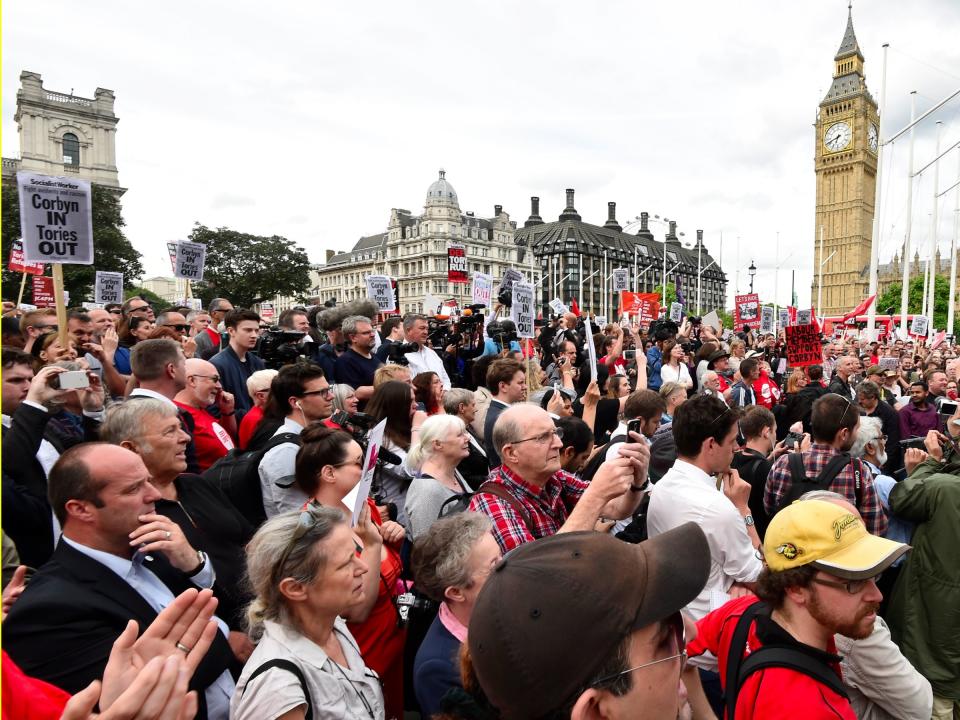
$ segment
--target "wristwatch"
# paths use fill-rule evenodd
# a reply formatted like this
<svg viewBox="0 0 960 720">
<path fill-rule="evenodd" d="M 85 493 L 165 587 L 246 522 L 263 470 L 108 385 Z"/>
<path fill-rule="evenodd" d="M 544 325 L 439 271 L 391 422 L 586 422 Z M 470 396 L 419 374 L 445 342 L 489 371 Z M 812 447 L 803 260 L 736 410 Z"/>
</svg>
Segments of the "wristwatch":
<svg viewBox="0 0 960 720">
<path fill-rule="evenodd" d="M 752 514 L 748 514 L 745 516 L 743 516 L 744 521 L 746 526 L 754 526 L 755 524 L 754 518 L 753 518 Z"/>
<path fill-rule="evenodd" d="M 200 573 L 206 565 L 208 558 L 207 554 L 205 552 L 198 550 L 197 555 L 199 563 L 197 567 L 191 571 L 186 573 L 187 577 L 192 577 Z"/>
</svg>

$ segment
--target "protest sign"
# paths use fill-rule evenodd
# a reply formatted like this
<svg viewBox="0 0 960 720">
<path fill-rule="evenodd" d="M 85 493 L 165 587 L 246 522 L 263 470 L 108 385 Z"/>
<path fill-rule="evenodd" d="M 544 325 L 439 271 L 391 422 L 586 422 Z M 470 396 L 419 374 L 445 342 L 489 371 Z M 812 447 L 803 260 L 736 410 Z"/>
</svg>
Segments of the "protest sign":
<svg viewBox="0 0 960 720">
<path fill-rule="evenodd" d="M 597 315 L 594 319 L 595 323 L 602 329 L 607 323 L 607 317 L 604 315 Z"/>
<path fill-rule="evenodd" d="M 567 312 L 567 308 L 562 301 L 558 298 L 554 298 L 549 304 L 551 309 L 557 315 L 562 315 Z"/>
<path fill-rule="evenodd" d="M 735 296 L 734 321 L 734 330 L 738 331 L 743 329 L 744 325 L 753 328 L 758 328 L 760 324 L 759 297 L 755 292 L 750 294 L 740 295 Z"/>
<path fill-rule="evenodd" d="M 669 319 L 674 322 L 680 323 L 682 319 L 683 313 L 683 304 L 676 302 L 670 304 Z"/>
<path fill-rule="evenodd" d="M 791 324 L 789 310 L 786 308 L 779 308 L 778 312 L 779 318 L 779 324 L 780 328 L 785 328 Z"/>
<path fill-rule="evenodd" d="M 639 324 L 649 323 L 658 318 L 660 307 L 660 295 L 657 293 L 642 293 L 623 291 L 620 294 L 620 306 L 619 310 L 621 314 L 628 313 L 637 315 Z"/>
<path fill-rule="evenodd" d="M 491 301 L 493 282 L 492 276 L 484 273 L 474 272 L 473 275 L 472 298 L 472 304 L 481 304 L 490 308 Z"/>
<path fill-rule="evenodd" d="M 927 317 L 920 315 L 915 315 L 912 320 L 910 328 L 910 334 L 916 336 L 926 336 L 928 333 L 928 329 L 929 321 Z"/>
<path fill-rule="evenodd" d="M 40 308 L 51 307 L 55 306 L 54 283 L 52 277 L 40 276 L 34 276 L 32 280 L 33 304 Z"/>
<path fill-rule="evenodd" d="M 22 238 L 25 258 L 28 262 L 84 264 L 94 264 L 91 199 L 91 185 L 89 181 L 72 178 L 43 175 L 21 171 L 17 173 Z"/>
<path fill-rule="evenodd" d="M 508 268 L 504 273 L 497 292 L 497 299 L 506 291 L 508 296 L 513 284 L 518 281 L 522 281 L 524 277 L 520 272 L 512 268 Z"/>
<path fill-rule="evenodd" d="M 342 501 L 346 506 L 352 508 L 352 515 L 351 526 L 356 527 L 360 515 L 369 495 L 376 468 L 376 464 L 380 448 L 382 445 L 387 419 L 385 418 L 371 429 L 367 438 L 367 447 L 364 455 L 363 468 L 360 481 L 344 497 Z"/>
<path fill-rule="evenodd" d="M 260 305 L 260 309 L 259 314 L 263 320 L 272 320 L 275 315 L 275 311 L 274 306 L 272 302 L 262 302 Z"/>
<path fill-rule="evenodd" d="M 123 274 L 118 272 L 96 271 L 95 278 L 95 303 L 123 303 Z"/>
<path fill-rule="evenodd" d="M 899 358 L 895 357 L 879 357 L 879 366 L 883 371 L 890 370 L 898 370 L 899 366 Z"/>
<path fill-rule="evenodd" d="M 81 305 L 85 310 L 102 309 L 104 308 L 104 304 L 100 303 L 84 301 Z"/>
<path fill-rule="evenodd" d="M 35 263 L 27 262 L 24 255 L 23 245 L 20 240 L 14 240 L 11 246 L 8 267 L 10 271 L 40 275 L 44 274 L 44 263 Z"/>
<path fill-rule="evenodd" d="M 465 252 L 465 247 L 460 244 L 452 244 L 448 246 L 448 281 L 452 283 L 468 283 L 468 264 Z"/>
<path fill-rule="evenodd" d="M 785 328 L 786 338 L 787 359 L 790 367 L 799 367 L 811 365 L 820 365 L 823 361 L 822 347 L 819 333 L 813 324 L 799 324 Z"/>
<path fill-rule="evenodd" d="M 428 316 L 433 316 L 441 314 L 441 309 L 442 301 L 431 293 L 427 292 L 425 295 L 423 305 L 423 313 Z"/>
<path fill-rule="evenodd" d="M 809 309 L 805 310 L 798 310 L 797 315 L 797 325 L 810 325 L 812 322 L 812 310 Z"/>
<path fill-rule="evenodd" d="M 936 333 L 933 337 L 930 346 L 931 350 L 938 348 L 943 343 L 946 338 L 946 332 L 947 331 L 943 330 Z"/>
<path fill-rule="evenodd" d="M 183 278 L 192 281 L 199 281 L 203 279 L 203 274 L 205 261 L 206 245 L 185 241 L 181 241 L 176 244 L 176 261 L 174 273 L 175 277 Z"/>
<path fill-rule="evenodd" d="M 184 304 L 192 310 L 195 311 L 199 311 L 203 310 L 202 299 L 193 297 L 192 298 L 188 298 Z"/>
<path fill-rule="evenodd" d="M 515 281 L 512 285 L 512 295 L 511 318 L 516 325 L 518 338 L 531 338 L 535 337 L 534 326 L 535 313 L 534 304 L 534 286 L 530 283 Z"/>
<path fill-rule="evenodd" d="M 584 344 L 584 348 L 587 354 L 591 377 L 591 382 L 596 382 L 598 375 L 598 359 L 597 359 L 595 343 L 592 336 L 588 334 Z"/>
<path fill-rule="evenodd" d="M 713 328 L 716 332 L 720 332 L 722 323 L 716 311 L 713 311 L 702 317 L 701 324 L 708 325 Z"/>
<path fill-rule="evenodd" d="M 396 307 L 395 299 L 390 277 L 386 275 L 367 275 L 365 279 L 368 297 L 375 302 L 381 311 L 393 311 Z"/>
<path fill-rule="evenodd" d="M 167 242 L 167 248 L 170 260 L 171 266 L 171 271 L 175 273 L 176 267 L 176 254 L 177 256 L 176 243 L 174 242 Z"/>
<path fill-rule="evenodd" d="M 771 306 L 765 306 L 761 308 L 761 313 L 760 332 L 764 334 L 775 332 L 774 313 L 774 308 Z"/>
<path fill-rule="evenodd" d="M 626 268 L 617 268 L 613 270 L 613 288 L 614 292 L 619 292 L 628 290 L 629 286 L 629 270 Z"/>
</svg>

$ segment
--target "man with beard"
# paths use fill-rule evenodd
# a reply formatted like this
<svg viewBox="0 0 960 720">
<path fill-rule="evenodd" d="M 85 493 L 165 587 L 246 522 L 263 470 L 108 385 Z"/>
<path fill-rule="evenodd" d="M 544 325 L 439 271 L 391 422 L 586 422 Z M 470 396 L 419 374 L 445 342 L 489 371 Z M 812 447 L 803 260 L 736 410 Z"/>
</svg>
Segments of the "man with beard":
<svg viewBox="0 0 960 720">
<path fill-rule="evenodd" d="M 882 595 L 875 584 L 878 576 L 909 549 L 907 545 L 869 534 L 863 522 L 848 507 L 821 500 L 803 500 L 786 507 L 771 520 L 762 549 L 767 564 L 757 582 L 757 596 L 735 598 L 697 622 L 698 637 L 687 645 L 691 658 L 709 653 L 716 658 L 730 717 L 741 720 L 781 717 L 852 719 L 857 717 L 843 689 L 835 633 L 857 641 L 872 635 Z"/>
<path fill-rule="evenodd" d="M 764 506 L 768 514 L 772 515 L 808 490 L 829 489 L 847 498 L 860 512 L 869 531 L 876 535 L 883 535 L 887 528 L 887 517 L 877 495 L 869 469 L 859 460 L 850 460 L 848 453 L 856 439 L 860 416 L 857 407 L 844 396 L 829 392 L 814 403 L 811 414 L 811 432 L 813 443 L 806 452 L 784 454 L 775 463 L 767 479 L 764 496 Z"/>
<path fill-rule="evenodd" d="M 899 410 L 900 437 L 903 439 L 925 437 L 930 430 L 939 430 L 940 424 L 940 417 L 935 406 L 928 401 L 928 387 L 925 381 L 917 380 L 910 385 L 910 402 Z"/>
<path fill-rule="evenodd" d="M 378 367 L 384 363 L 378 358 L 373 356 L 375 341 L 375 333 L 370 318 L 359 315 L 354 315 L 345 318 L 342 323 L 341 331 L 348 344 L 347 348 L 335 361 L 336 382 L 353 386 L 361 411 L 373 394 L 374 375 Z"/>
</svg>

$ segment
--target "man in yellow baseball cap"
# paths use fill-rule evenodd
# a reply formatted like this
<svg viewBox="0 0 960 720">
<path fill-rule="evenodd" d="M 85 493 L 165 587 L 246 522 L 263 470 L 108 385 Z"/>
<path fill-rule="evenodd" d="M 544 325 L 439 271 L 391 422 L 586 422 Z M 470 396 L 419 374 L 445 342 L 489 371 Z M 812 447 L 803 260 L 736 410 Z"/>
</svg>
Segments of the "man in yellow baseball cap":
<svg viewBox="0 0 960 720">
<path fill-rule="evenodd" d="M 762 549 L 767 564 L 757 581 L 757 596 L 734 599 L 697 622 L 698 636 L 687 646 L 690 658 L 709 653 L 716 657 L 729 716 L 742 719 L 780 717 L 787 701 L 791 717 L 856 719 L 841 681 L 840 662 L 834 639 L 836 633 L 855 639 L 870 636 L 882 596 L 875 583 L 878 576 L 909 549 L 908 545 L 869 534 L 862 520 L 848 507 L 819 499 L 796 502 L 778 512 L 767 528 Z"/>
</svg>

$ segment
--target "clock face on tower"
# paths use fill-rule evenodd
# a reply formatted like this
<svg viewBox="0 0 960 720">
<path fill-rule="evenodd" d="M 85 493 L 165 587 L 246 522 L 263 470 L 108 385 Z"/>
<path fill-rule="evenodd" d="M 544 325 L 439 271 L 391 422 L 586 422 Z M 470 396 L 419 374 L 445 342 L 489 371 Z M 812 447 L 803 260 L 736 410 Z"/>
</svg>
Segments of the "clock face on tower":
<svg viewBox="0 0 960 720">
<path fill-rule="evenodd" d="M 826 148 L 832 152 L 836 152 L 845 149 L 850 143 L 852 132 L 848 123 L 844 122 L 839 122 L 830 126 L 827 130 L 824 136 L 824 144 Z"/>
<path fill-rule="evenodd" d="M 878 147 L 878 129 L 876 125 L 871 122 L 868 127 L 868 141 L 870 149 L 876 154 Z"/>
</svg>

